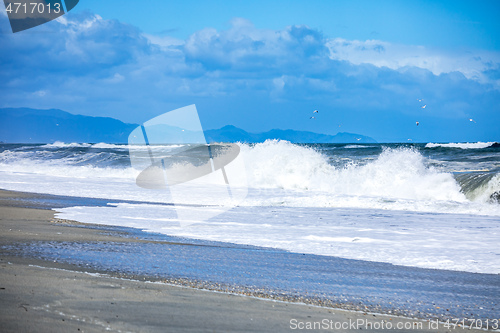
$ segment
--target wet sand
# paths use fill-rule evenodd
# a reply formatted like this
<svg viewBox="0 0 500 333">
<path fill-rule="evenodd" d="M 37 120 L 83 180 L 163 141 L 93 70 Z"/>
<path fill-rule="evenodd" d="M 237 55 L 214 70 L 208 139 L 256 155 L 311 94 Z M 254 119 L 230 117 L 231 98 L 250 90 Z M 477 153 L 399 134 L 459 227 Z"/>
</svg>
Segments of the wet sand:
<svg viewBox="0 0 500 333">
<path fill-rule="evenodd" d="M 117 232 L 109 233 L 105 229 L 87 228 L 76 222 L 55 219 L 53 210 L 26 207 L 50 208 L 45 200 L 33 200 L 37 195 L 6 191 L 0 191 L 0 326 L 2 332 L 100 332 L 104 331 L 139 332 L 276 332 L 314 328 L 327 328 L 333 331 L 345 331 L 351 329 L 378 332 L 382 331 L 405 332 L 411 331 L 430 332 L 463 331 L 463 328 L 447 329 L 441 325 L 437 328 L 435 321 L 409 319 L 360 311 L 359 312 L 287 302 L 281 302 L 227 293 L 209 291 L 191 288 L 187 279 L 175 279 L 178 286 L 161 282 L 163 280 L 150 276 L 135 276 L 115 271 L 107 271 L 81 265 L 13 254 L 12 249 L 28 248 L 33 244 L 100 244 L 116 242 L 120 244 L 155 244 L 169 246 L 190 246 L 185 244 L 136 238 Z"/>
</svg>

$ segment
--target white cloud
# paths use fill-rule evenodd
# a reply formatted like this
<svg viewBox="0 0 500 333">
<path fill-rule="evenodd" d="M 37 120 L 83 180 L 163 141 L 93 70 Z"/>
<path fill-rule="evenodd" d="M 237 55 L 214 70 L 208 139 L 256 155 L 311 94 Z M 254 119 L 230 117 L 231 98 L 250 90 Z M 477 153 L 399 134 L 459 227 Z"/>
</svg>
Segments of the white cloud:
<svg viewBox="0 0 500 333">
<path fill-rule="evenodd" d="M 163 50 L 165 51 L 170 49 L 173 47 L 180 46 L 185 44 L 185 41 L 173 37 L 167 36 L 157 36 L 149 34 L 143 34 L 143 35 L 151 44 L 159 46 Z"/>
<path fill-rule="evenodd" d="M 396 70 L 406 67 L 416 67 L 429 70 L 436 75 L 457 71 L 462 73 L 466 77 L 484 83 L 490 81 L 482 72 L 491 69 L 499 69 L 500 59 L 500 53 L 496 52 L 478 51 L 475 53 L 468 52 L 464 53 L 452 53 L 444 51 L 431 49 L 419 46 L 392 44 L 387 42 L 376 40 L 359 41 L 357 40 L 347 40 L 338 38 L 328 40 L 326 43 L 330 53 L 330 58 L 334 60 L 343 60 L 348 61 L 356 65 L 365 64 L 371 64 L 378 67 L 385 67 Z"/>
<path fill-rule="evenodd" d="M 83 20 L 78 18 L 68 19 L 66 15 L 60 16 L 55 20 L 66 27 L 67 31 L 74 33 L 78 33 L 83 32 L 92 28 L 95 27 L 96 23 L 101 23 L 104 21 L 100 15 L 96 14 L 85 17 Z"/>
<path fill-rule="evenodd" d="M 104 82 L 111 83 L 113 84 L 122 82 L 125 78 L 124 76 L 118 73 L 115 73 L 114 75 L 106 79 L 104 79 Z"/>
<path fill-rule="evenodd" d="M 276 31 L 256 28 L 246 19 L 233 19 L 231 28 L 224 31 L 218 31 L 212 28 L 206 28 L 191 35 L 187 40 L 184 46 L 185 54 L 188 60 L 202 64 L 208 70 L 218 68 L 231 68 L 241 70 L 269 70 L 288 67 L 292 65 L 295 71 L 310 58 L 315 56 L 319 56 L 327 51 L 322 34 L 306 26 L 290 26 L 282 30 Z"/>
<path fill-rule="evenodd" d="M 44 97 L 47 93 L 47 91 L 45 90 L 40 90 L 35 92 L 32 94 L 38 97 Z"/>
<path fill-rule="evenodd" d="M 273 79 L 273 83 L 276 90 L 278 91 L 282 91 L 285 85 L 285 81 L 283 76 L 278 78 Z"/>
<path fill-rule="evenodd" d="M 64 15 L 63 16 L 59 16 L 56 20 L 56 21 L 65 26 L 66 26 L 70 23 L 69 22 Z"/>
</svg>

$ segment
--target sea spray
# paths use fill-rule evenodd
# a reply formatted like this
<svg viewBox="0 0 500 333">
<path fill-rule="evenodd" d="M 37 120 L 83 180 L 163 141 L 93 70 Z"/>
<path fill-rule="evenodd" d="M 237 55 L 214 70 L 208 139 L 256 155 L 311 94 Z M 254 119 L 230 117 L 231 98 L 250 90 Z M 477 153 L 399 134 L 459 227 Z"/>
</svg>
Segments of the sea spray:
<svg viewBox="0 0 500 333">
<path fill-rule="evenodd" d="M 382 145 L 356 145 L 365 149 L 352 149 L 353 145 L 337 144 L 313 145 L 293 144 L 287 141 L 269 140 L 263 143 L 250 145 L 240 144 L 250 193 L 242 206 L 342 207 L 430 212 L 500 215 L 500 205 L 490 197 L 500 190 L 498 170 L 499 153 L 496 148 L 487 147 L 479 149 L 427 148 L 422 145 L 392 144 Z M 173 203 L 168 191 L 146 190 L 136 187 L 135 179 L 140 171 L 130 165 L 127 145 L 58 143 L 51 145 L 0 145 L 0 179 L 3 188 L 7 189 L 64 195 L 73 195 L 103 198 L 168 203 Z M 491 178 L 475 187 L 467 188 L 459 177 L 475 177 L 478 168 L 489 174 Z M 182 146 L 152 146 L 152 149 L 169 152 Z M 196 196 L 188 195 L 185 204 L 199 204 Z M 232 178 L 232 184 L 237 185 L 245 182 Z M 224 200 L 213 204 L 225 205 Z"/>
<path fill-rule="evenodd" d="M 299 189 L 309 191 L 317 191 L 326 192 L 336 195 L 340 194 L 423 200 L 446 200 L 465 201 L 464 195 L 460 192 L 460 188 L 450 173 L 442 172 L 426 165 L 425 159 L 415 148 L 385 148 L 380 156 L 370 163 L 361 165 L 353 161 L 346 162 L 343 168 L 337 168 L 330 164 L 326 156 L 311 148 L 295 145 L 285 141 L 268 141 L 242 150 L 249 177 L 250 187 L 264 188 Z"/>
</svg>

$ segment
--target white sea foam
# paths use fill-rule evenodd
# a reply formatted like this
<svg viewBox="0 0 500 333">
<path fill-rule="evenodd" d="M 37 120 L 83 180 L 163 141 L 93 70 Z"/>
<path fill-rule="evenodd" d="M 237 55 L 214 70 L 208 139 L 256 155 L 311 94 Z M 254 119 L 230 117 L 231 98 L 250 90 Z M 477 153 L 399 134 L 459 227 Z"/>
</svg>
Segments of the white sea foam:
<svg viewBox="0 0 500 333">
<path fill-rule="evenodd" d="M 209 221 L 195 221 L 187 227 L 180 227 L 172 206 L 159 206 L 144 204 L 117 204 L 116 207 L 74 207 L 59 209 L 58 218 L 75 219 L 82 222 L 124 226 L 181 237 L 276 248 L 299 253 L 308 253 L 354 259 L 392 263 L 398 265 L 496 274 L 500 272 L 500 261 L 497 243 L 500 226 L 496 217 L 480 217 L 472 215 L 452 214 L 437 214 L 369 209 L 364 209 L 301 207 L 238 207 Z M 217 207 L 192 207 L 188 209 L 203 211 Z"/>
<path fill-rule="evenodd" d="M 39 147 L 44 148 L 85 148 L 108 149 L 169 149 L 176 148 L 184 146 L 182 145 L 151 145 L 147 146 L 137 145 L 117 144 L 104 143 L 104 142 L 92 144 L 90 143 L 66 143 L 59 141 L 55 141 L 54 143 L 46 144 Z"/>
<path fill-rule="evenodd" d="M 443 147 L 450 148 L 471 149 L 477 149 L 486 148 L 491 146 L 496 142 L 477 142 L 475 143 L 427 143 L 425 147 L 428 148 Z"/>
<path fill-rule="evenodd" d="M 50 177 L 62 178 L 99 179 L 105 184 L 109 178 L 125 178 L 129 179 L 138 173 L 130 167 L 126 168 L 101 167 L 93 165 L 90 161 L 94 159 L 98 159 L 100 155 L 95 153 L 75 156 L 62 157 L 58 159 L 51 159 L 50 153 L 46 152 L 18 152 L 6 150 L 0 154 L 0 172 L 14 174 L 20 177 L 22 173 L 29 177 L 36 174 L 39 177 L 47 177 L 48 182 Z M 45 189 L 40 187 L 33 192 L 45 193 L 51 191 L 50 187 Z M 36 181 L 33 185 L 36 187 Z M 64 195 L 64 193 L 59 194 Z"/>
<path fill-rule="evenodd" d="M 91 145 L 92 148 L 107 149 L 161 149 L 166 149 L 168 150 L 174 148 L 182 147 L 185 145 L 176 145 L 172 144 L 164 145 L 135 145 L 119 144 L 98 143 Z"/>
<path fill-rule="evenodd" d="M 369 146 L 359 145 L 347 145 L 344 147 L 342 148 L 351 149 L 367 148 L 371 148 Z"/>
<path fill-rule="evenodd" d="M 498 176 L 491 179 L 487 185 L 475 190 L 474 195 L 468 195 L 477 202 L 471 202 L 461 191 L 460 187 L 451 174 L 426 166 L 426 159 L 414 148 L 386 149 L 375 159 L 365 164 L 350 163 L 339 169 L 330 164 L 327 156 L 311 148 L 292 144 L 288 142 L 271 140 L 253 146 L 241 145 L 241 152 L 246 170 L 246 179 L 230 178 L 231 185 L 238 187 L 248 183 L 251 194 L 241 205 L 258 206 L 351 207 L 432 212 L 500 215 L 499 205 L 485 205 L 490 194 L 500 189 Z M 51 159 L 48 152 L 21 152 L 6 150 L 0 154 L 0 179 L 4 188 L 62 195 L 73 195 L 75 188 L 86 196 L 130 200 L 149 200 L 151 191 L 144 191 L 135 185 L 135 178 L 140 171 L 128 166 L 95 166 L 110 157 L 101 152 Z M 182 204 L 199 204 L 197 196 L 188 194 Z M 153 200 L 160 203 L 170 196 L 161 196 L 162 200 Z M 162 147 L 168 150 L 176 147 Z"/>
<path fill-rule="evenodd" d="M 349 157 L 343 154 L 328 156 L 312 148 L 281 141 L 268 141 L 255 145 L 241 145 L 241 156 L 244 160 L 249 188 L 248 195 L 238 206 L 210 220 L 196 219 L 197 213 L 222 212 L 221 206 L 232 204 L 224 201 L 212 202 L 210 206 L 200 206 L 199 191 L 186 185 L 186 195 L 174 206 L 153 203 L 173 203 L 169 191 L 142 189 L 135 185 L 135 178 L 140 171 L 124 164 L 113 167 L 106 166 L 110 156 L 127 160 L 123 154 L 107 153 L 98 149 L 54 158 L 59 152 L 48 149 L 38 151 L 6 150 L 0 153 L 0 185 L 5 189 L 64 195 L 140 201 L 150 204 L 118 204 L 114 207 L 73 207 L 61 209 L 60 217 L 84 222 L 126 226 L 178 236 L 279 248 L 295 252 L 337 256 L 346 258 L 379 261 L 411 266 L 461 270 L 486 273 L 500 273 L 500 253 L 497 246 L 500 222 L 500 205 L 488 203 L 489 194 L 500 189 L 500 176 L 494 176 L 466 197 L 452 174 L 429 166 L 434 163 L 413 148 L 384 149 L 381 154 L 361 163 L 353 159 L 351 163 L 331 164 L 331 159 Z M 180 227 L 175 209 L 191 211 L 193 219 L 190 227 Z M 231 176 L 230 182 L 237 188 L 246 182 Z M 160 146 L 155 148 L 169 150 L 173 147 Z"/>
<path fill-rule="evenodd" d="M 104 143 L 100 142 L 102 143 L 98 143 L 91 145 L 91 148 L 106 149 L 126 149 L 128 148 L 127 145 L 121 145 Z"/>
<path fill-rule="evenodd" d="M 41 146 L 43 148 L 61 148 L 78 147 L 82 147 L 84 148 L 89 147 L 92 145 L 88 143 L 66 143 L 59 141 L 55 141 L 54 143 L 48 144 Z"/>
<path fill-rule="evenodd" d="M 66 143 L 59 141 L 55 141 L 54 143 L 46 144 L 41 146 L 41 148 L 87 148 L 110 149 L 126 149 L 129 147 L 126 145 L 115 144 L 103 143 L 104 142 L 92 144 L 90 143 Z"/>
<path fill-rule="evenodd" d="M 432 168 L 426 167 L 424 157 L 416 150 L 410 148 L 386 149 L 374 162 L 363 165 L 351 164 L 342 169 L 337 169 L 328 163 L 326 156 L 310 148 L 298 146 L 284 141 L 267 141 L 250 148 L 242 149 L 248 173 L 248 180 L 251 187 L 262 188 L 299 189 L 314 193 L 316 191 L 325 192 L 332 195 L 373 196 L 391 199 L 443 200 L 466 201 L 464 195 L 460 192 L 460 188 L 450 173 L 440 172 Z"/>
</svg>

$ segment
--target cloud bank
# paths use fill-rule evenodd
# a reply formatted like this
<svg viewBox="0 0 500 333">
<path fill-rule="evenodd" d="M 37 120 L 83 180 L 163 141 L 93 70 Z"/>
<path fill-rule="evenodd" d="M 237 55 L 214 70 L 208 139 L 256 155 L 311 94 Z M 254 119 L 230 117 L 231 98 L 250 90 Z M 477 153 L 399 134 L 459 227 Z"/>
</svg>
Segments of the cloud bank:
<svg viewBox="0 0 500 333">
<path fill-rule="evenodd" d="M 346 60 L 354 64 L 371 64 L 377 67 L 386 67 L 396 70 L 406 67 L 415 67 L 429 70 L 435 75 L 439 75 L 444 73 L 459 72 L 463 74 L 466 78 L 478 81 L 482 83 L 492 84 L 498 89 L 500 89 L 499 81 L 492 78 L 488 73 L 491 71 L 499 71 L 500 55 L 497 53 L 484 51 L 473 54 L 469 52 L 462 53 L 437 51 L 420 46 L 397 45 L 377 40 L 360 41 L 356 40 L 349 41 L 341 38 L 335 38 L 327 41 L 325 45 L 329 48 L 330 54 L 330 58 L 336 60 Z"/>
<path fill-rule="evenodd" d="M 105 20 L 91 13 L 69 14 L 38 29 L 12 34 L 6 18 L 0 16 L 1 107 L 59 108 L 75 113 L 113 117 L 130 122 L 141 122 L 171 109 L 197 103 L 205 128 L 214 128 L 230 124 L 258 133 L 272 128 L 289 128 L 335 134 L 340 130 L 356 132 L 371 136 L 380 141 L 400 141 L 409 136 L 416 140 L 496 140 L 497 128 L 491 125 L 492 120 L 499 121 L 500 89 L 500 55 L 494 52 L 453 53 L 416 46 L 396 45 L 376 40 L 360 41 L 326 37 L 321 32 L 302 25 L 291 26 L 278 30 L 259 29 L 246 19 L 234 18 L 229 29 L 221 31 L 209 28 L 198 31 L 185 40 L 144 34 L 138 28 L 113 20 Z M 457 131 L 470 125 L 468 118 L 475 118 L 480 125 L 475 129 L 467 128 L 463 137 L 457 137 Z M 321 109 L 321 120 L 314 123 L 307 121 L 311 109 Z M 424 130 L 413 133 L 416 119 Z M 424 110 L 416 99 L 422 99 L 429 106 Z"/>
</svg>

